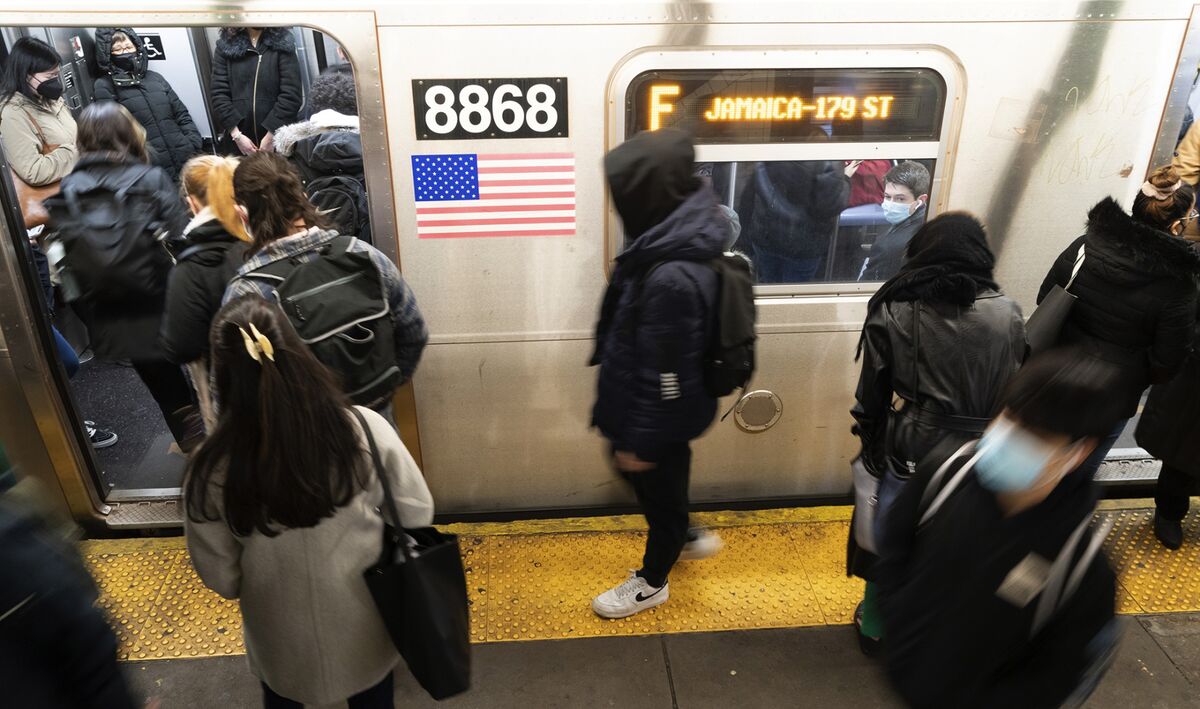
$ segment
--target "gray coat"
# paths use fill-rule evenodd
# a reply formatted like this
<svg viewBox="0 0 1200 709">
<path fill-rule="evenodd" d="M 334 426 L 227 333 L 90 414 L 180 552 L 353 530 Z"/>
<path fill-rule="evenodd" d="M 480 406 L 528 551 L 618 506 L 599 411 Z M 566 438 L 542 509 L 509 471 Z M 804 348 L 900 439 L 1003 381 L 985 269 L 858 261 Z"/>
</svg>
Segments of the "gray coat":
<svg viewBox="0 0 1200 709">
<path fill-rule="evenodd" d="M 400 660 L 369 594 L 363 574 L 380 556 L 384 521 L 378 509 L 383 505 L 383 490 L 373 470 L 369 486 L 333 515 L 313 527 L 285 530 L 274 538 L 255 533 L 247 537 L 236 537 L 224 521 L 198 523 L 186 520 L 187 543 L 192 562 L 204 583 L 223 597 L 240 600 L 246 647 L 252 671 L 278 694 L 305 704 L 328 704 L 341 701 L 378 683 Z M 403 524 L 409 527 L 427 526 L 432 522 L 433 500 L 419 469 L 390 424 L 380 414 L 358 406 L 377 443 Z M 366 439 L 361 436 L 364 466 L 371 466 Z"/>
</svg>

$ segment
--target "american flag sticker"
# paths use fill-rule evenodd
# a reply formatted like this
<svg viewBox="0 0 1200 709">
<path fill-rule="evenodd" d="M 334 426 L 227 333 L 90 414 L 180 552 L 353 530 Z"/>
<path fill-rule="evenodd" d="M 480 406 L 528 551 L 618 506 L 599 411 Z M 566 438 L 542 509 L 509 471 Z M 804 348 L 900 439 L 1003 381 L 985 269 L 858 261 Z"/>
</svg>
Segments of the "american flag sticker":
<svg viewBox="0 0 1200 709">
<path fill-rule="evenodd" d="M 565 236 L 575 235 L 575 167 L 573 153 L 527 153 L 523 154 L 461 154 L 415 155 L 411 157 L 416 206 L 418 238 L 516 237 Z"/>
</svg>

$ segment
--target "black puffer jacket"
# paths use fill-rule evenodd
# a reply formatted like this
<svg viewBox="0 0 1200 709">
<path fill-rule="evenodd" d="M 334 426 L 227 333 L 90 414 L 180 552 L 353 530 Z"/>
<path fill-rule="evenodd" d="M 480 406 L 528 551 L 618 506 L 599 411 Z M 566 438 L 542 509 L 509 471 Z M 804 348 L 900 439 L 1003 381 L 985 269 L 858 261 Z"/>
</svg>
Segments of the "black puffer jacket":
<svg viewBox="0 0 1200 709">
<path fill-rule="evenodd" d="M 95 34 L 96 61 L 100 71 L 105 74 L 94 81 L 94 97 L 96 101 L 115 100 L 131 112 L 145 130 L 155 164 L 163 168 L 175 179 L 188 159 L 202 151 L 202 138 L 190 114 L 164 77 L 147 69 L 148 59 L 140 38 L 131 28 L 119 28 L 138 47 L 135 68 L 132 72 L 113 67 L 111 53 L 112 36 L 118 28 L 99 28 Z"/>
<path fill-rule="evenodd" d="M 840 163 L 829 161 L 779 161 L 760 164 L 746 189 L 747 195 L 740 205 L 741 232 L 739 247 L 756 254 L 780 255 L 796 258 L 820 258 L 826 256 L 831 235 L 837 227 L 838 217 L 848 204 L 850 193 L 850 181 Z"/>
<path fill-rule="evenodd" d="M 986 420 L 994 415 L 1002 389 L 1024 359 L 1026 347 L 1024 321 L 1018 304 L 995 291 L 982 291 L 970 308 L 935 302 L 888 302 L 876 309 L 864 324 L 861 373 L 852 412 L 863 447 L 864 462 L 872 472 L 882 473 L 890 449 L 894 471 L 910 473 L 937 443 L 953 433 L 953 428 L 937 417 L 952 416 Z M 901 413 L 892 412 L 893 396 L 902 399 Z M 919 311 L 919 336 L 914 328 L 914 318 Z M 978 434 L 963 433 L 963 441 Z"/>
<path fill-rule="evenodd" d="M 352 177 L 361 181 L 364 174 L 362 143 L 358 128 L 358 117 L 344 115 L 328 109 L 306 121 L 282 127 L 275 132 L 276 151 L 288 158 L 300 173 L 302 180 L 306 185 L 317 178 L 338 175 Z"/>
<path fill-rule="evenodd" d="M 1196 277 L 1200 275 L 1200 256 L 1187 242 L 1134 220 L 1112 199 L 1107 197 L 1090 210 L 1087 232 L 1061 253 L 1043 282 L 1038 299 L 1039 303 L 1055 285 L 1067 285 L 1081 243 L 1086 245 L 1084 263 L 1070 291 L 1078 298 L 1063 331 L 1062 344 L 1078 346 L 1090 355 L 1117 365 L 1122 371 L 1120 388 L 1112 394 L 1122 400 L 1127 416 L 1133 416 L 1145 387 L 1168 381 L 1181 366 L 1191 340 L 1197 305 Z"/>
<path fill-rule="evenodd" d="M 236 126 L 258 146 L 267 133 L 296 121 L 303 102 L 303 94 L 299 63 L 291 28 L 265 28 L 256 47 L 252 44 L 245 30 L 240 28 L 223 28 L 215 48 L 213 65 L 212 102 L 220 133 L 218 146 L 222 153 L 235 155 L 240 153 L 228 133 Z"/>
<path fill-rule="evenodd" d="M 686 442 L 701 435 L 713 421 L 717 403 L 703 385 L 703 357 L 712 327 L 708 316 L 715 304 L 718 285 L 716 273 L 704 262 L 720 255 L 729 236 L 729 225 L 712 190 L 692 176 L 692 146 L 674 130 L 657 140 L 637 138 L 610 154 L 605 165 L 616 206 L 634 242 L 621 254 L 607 292 L 596 334 L 596 349 L 591 363 L 600 365 L 598 393 L 591 420 L 618 449 L 633 451 L 642 460 L 657 461 L 665 444 Z"/>
<path fill-rule="evenodd" d="M 1193 326 L 1193 340 L 1186 359 L 1179 372 L 1168 382 L 1156 385 L 1151 388 L 1136 431 L 1136 441 L 1152 455 L 1165 463 L 1200 478 L 1200 350 L 1200 311 L 1197 311 L 1198 322 Z"/>
<path fill-rule="evenodd" d="M 180 364 L 207 358 L 209 347 L 209 332 L 214 315 L 220 309 L 223 296 L 229 282 L 243 263 L 247 245 L 229 233 L 216 218 L 202 211 L 186 234 L 187 243 L 170 274 L 167 288 L 166 307 L 160 334 L 161 347 L 168 360 Z"/>
</svg>

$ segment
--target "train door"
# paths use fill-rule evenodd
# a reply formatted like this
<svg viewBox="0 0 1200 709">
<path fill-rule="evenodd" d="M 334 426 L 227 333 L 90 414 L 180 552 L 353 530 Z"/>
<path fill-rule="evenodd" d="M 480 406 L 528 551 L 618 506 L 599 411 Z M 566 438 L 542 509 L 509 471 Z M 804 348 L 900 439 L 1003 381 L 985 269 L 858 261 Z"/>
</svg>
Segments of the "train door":
<svg viewBox="0 0 1200 709">
<path fill-rule="evenodd" d="M 0 142 L 0 233 L 0 283 L 13 297 L 0 305 L 0 378 L 4 391 L 3 436 L 21 468 L 56 491 L 64 509 L 79 519 L 103 520 L 110 527 L 174 526 L 180 523 L 179 501 L 187 451 L 204 435 L 190 372 L 164 359 L 148 370 L 145 361 L 111 346 L 111 336 L 98 336 L 99 324 L 122 312 L 99 312 L 96 302 L 75 292 L 70 255 L 52 224 L 27 228 L 11 176 L 22 177 L 21 166 L 8 164 L 5 140 Z M 302 101 L 287 121 L 299 137 L 328 130 L 361 134 L 365 155 L 384 156 L 365 161 L 356 178 L 369 198 L 368 214 L 375 245 L 395 259 L 396 246 L 373 17 L 347 12 L 331 23 L 342 37 L 305 27 L 267 27 L 296 53 Z M 225 129 L 213 109 L 212 54 L 220 38 L 219 27 L 166 27 L 124 18 L 146 60 L 142 86 L 151 71 L 172 87 L 201 140 L 188 155 L 217 151 Z M 107 76 L 109 62 L 98 62 L 95 27 L 70 27 L 72 17 L 66 14 L 60 27 L 0 27 L 0 70 L 11 61 L 22 36 L 45 41 L 60 58 L 65 108 L 76 121 L 93 100 L 97 78 Z M 349 90 L 335 91 L 342 104 L 312 105 L 312 84 L 323 71 L 337 72 L 349 82 Z M 397 418 L 410 448 L 419 455 L 411 390 L 403 390 L 396 401 Z M 327 108 L 337 114 L 313 123 L 312 115 Z M 309 182 L 320 177 L 320 166 L 310 165 Z M 142 338 L 156 338 L 157 332 L 137 330 Z M 151 161 L 170 171 L 152 150 Z M 157 129 L 142 122 L 150 140 Z M 346 58 L 358 60 L 352 71 Z"/>
</svg>

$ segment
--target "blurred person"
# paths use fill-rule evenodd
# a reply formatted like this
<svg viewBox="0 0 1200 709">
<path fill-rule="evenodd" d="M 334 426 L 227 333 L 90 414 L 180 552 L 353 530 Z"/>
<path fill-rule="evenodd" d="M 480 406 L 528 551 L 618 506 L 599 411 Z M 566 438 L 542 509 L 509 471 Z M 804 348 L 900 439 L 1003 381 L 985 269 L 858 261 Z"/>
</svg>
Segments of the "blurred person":
<svg viewBox="0 0 1200 709">
<path fill-rule="evenodd" d="M 711 532 L 689 529 L 690 440 L 698 437 L 713 423 L 717 402 L 703 384 L 703 364 L 719 283 L 717 275 L 705 262 L 723 253 L 732 224 L 710 187 L 693 173 L 694 149 L 686 133 L 672 129 L 640 133 L 610 151 L 604 161 L 606 176 L 629 246 L 618 256 L 596 329 L 596 348 L 589 364 L 600 366 L 592 422 L 609 442 L 614 467 L 632 486 L 649 527 L 642 567 L 620 584 L 593 599 L 592 610 L 604 618 L 624 618 L 669 600 L 668 575 L 677 559 L 698 559 L 715 554 L 722 542 Z"/>
<path fill-rule="evenodd" d="M 920 463 L 916 476 L 902 491 L 885 523 L 893 543 L 879 562 L 879 585 L 884 618 L 887 672 L 906 703 L 916 707 L 1035 707 L 1080 706 L 1094 688 L 1112 660 L 1118 636 L 1115 618 L 1116 578 L 1100 549 L 1109 527 L 1089 530 L 1095 506 L 1093 497 L 1069 479 L 1123 414 L 1122 403 L 1110 394 L 1120 375 L 1113 365 L 1071 350 L 1056 350 L 1033 357 L 1013 378 L 1002 399 L 1003 408 L 978 442 L 943 441 Z"/>
<path fill-rule="evenodd" d="M 173 363 L 187 365 L 205 426 L 210 432 L 215 425 L 215 415 L 208 389 L 209 334 L 214 315 L 220 308 L 226 288 L 242 264 L 250 239 L 244 228 L 234 197 L 233 178 L 238 159 L 226 157 L 206 155 L 193 158 L 185 164 L 180 176 L 181 192 L 193 216 L 182 232 L 185 243 L 168 278 L 164 314 L 160 331 L 160 343 L 166 358 Z"/>
<path fill-rule="evenodd" d="M 933 219 L 919 229 L 907 246 L 907 258 L 898 273 L 882 285 L 870 301 L 857 352 L 863 361 L 852 414 L 861 446 L 860 462 L 869 474 L 894 491 L 914 474 L 918 462 L 943 440 L 962 442 L 979 437 L 996 411 L 1002 390 L 1026 355 L 1024 320 L 1018 304 L 1001 293 L 993 278 L 994 260 L 983 225 L 968 213 L 950 212 Z M 858 546 L 853 531 L 849 539 L 847 571 L 868 581 L 865 597 L 854 615 L 861 648 L 870 655 L 876 651 L 882 631 L 876 600 L 874 556 Z M 855 509 L 855 514 L 869 514 L 868 510 Z M 885 517 L 888 510 L 880 508 L 879 517 Z"/>
<path fill-rule="evenodd" d="M 173 261 L 166 244 L 181 233 L 187 219 L 175 185 L 163 169 L 150 165 L 144 130 L 122 105 L 112 102 L 90 104 L 80 115 L 78 142 L 82 156 L 73 171 L 63 181 L 63 192 L 47 201 L 53 227 L 65 245 L 63 284 L 72 295 L 70 301 L 88 328 L 96 356 L 109 361 L 129 360 L 158 406 L 180 450 L 186 453 L 199 441 L 191 390 L 181 369 L 167 360 L 157 340 L 164 311 L 167 279 Z"/>
<path fill-rule="evenodd" d="M 1085 257 L 1069 292 L 1076 297 L 1058 344 L 1076 347 L 1086 355 L 1115 365 L 1121 373 L 1111 394 L 1120 403 L 1124 415 L 1096 447 L 1090 460 L 1078 471 L 1081 481 L 1090 481 L 1136 410 L 1148 385 L 1168 382 L 1183 364 L 1192 336 L 1197 307 L 1196 279 L 1200 276 L 1200 254 L 1180 236 L 1196 218 L 1194 189 L 1183 181 L 1172 166 L 1158 168 L 1142 186 L 1133 203 L 1132 216 L 1125 213 L 1113 198 L 1106 198 L 1090 209 L 1086 233 L 1062 252 L 1046 276 L 1038 296 L 1039 304 L 1056 284 L 1065 287 L 1071 279 L 1074 265 L 1082 249 Z"/>
<path fill-rule="evenodd" d="M 149 60 L 141 39 L 132 28 L 98 28 L 95 33 L 95 58 L 101 74 L 94 82 L 93 101 L 113 100 L 124 106 L 145 129 L 153 163 L 161 167 L 175 180 L 189 158 L 202 151 L 202 138 L 188 110 L 162 74 L 147 69 Z"/>
<path fill-rule="evenodd" d="M 1194 186 L 1200 183 L 1200 125 L 1193 120 L 1177 146 L 1172 164 L 1178 176 L 1188 184 Z"/>
<path fill-rule="evenodd" d="M 885 176 L 893 168 L 893 160 L 862 160 L 850 180 L 851 190 L 847 208 L 871 204 L 876 204 L 883 200 L 885 193 Z M 847 166 L 856 161 L 845 161 Z"/>
<path fill-rule="evenodd" d="M 380 281 L 381 288 L 351 291 L 322 290 L 322 301 L 330 305 L 321 318 L 328 326 L 323 334 L 333 333 L 343 326 L 353 326 L 359 332 L 341 347 L 355 347 L 355 351 L 327 350 L 324 362 L 339 375 L 350 397 L 391 417 L 391 400 L 396 388 L 412 378 L 429 337 L 414 295 L 394 263 L 374 247 L 353 237 L 340 235 L 306 197 L 296 170 L 282 156 L 272 153 L 255 154 L 241 160 L 234 174 L 235 201 L 253 239 L 245 261 L 226 290 L 225 301 L 250 292 L 274 299 L 290 278 L 327 278 L 321 273 L 363 274 L 368 277 L 346 282 L 341 276 L 312 285 L 317 287 L 343 284 L 347 290 Z M 361 326 L 364 310 L 379 316 Z M 379 298 L 382 289 L 384 303 L 364 302 L 363 297 Z M 317 271 L 300 271 L 311 264 Z M 377 323 L 373 332 L 362 332 Z M 383 353 L 385 362 L 373 356 Z M 382 369 L 366 371 L 376 364 Z M 358 381 L 364 388 L 350 386 Z"/>
<path fill-rule="evenodd" d="M 228 155 L 247 155 L 260 150 L 271 152 L 274 148 L 274 130 L 296 121 L 304 100 L 300 70 L 292 27 L 253 28 L 227 27 L 221 29 L 214 52 L 211 100 L 219 134 L 217 150 Z"/>
<path fill-rule="evenodd" d="M 384 528 L 383 488 L 373 465 L 369 440 L 377 445 L 404 528 L 429 526 L 434 503 L 419 469 L 388 421 L 368 408 L 351 406 L 328 373 L 299 338 L 281 309 L 256 294 L 233 299 L 217 314 L 212 330 L 212 368 L 220 409 L 216 427 L 191 460 L 185 478 L 185 528 L 191 560 L 204 584 L 225 598 L 239 599 L 250 669 L 261 680 L 267 709 L 348 701 L 351 709 L 393 706 L 392 672 L 400 658 L 370 595 L 362 573 L 378 561 Z"/>
<path fill-rule="evenodd" d="M 909 242 L 925 221 L 930 188 L 930 174 L 923 164 L 912 161 L 904 161 L 889 170 L 884 178 L 884 189 L 881 201 L 885 218 L 891 226 L 886 232 L 875 240 L 859 275 L 858 281 L 885 281 L 899 271 Z"/>
</svg>

